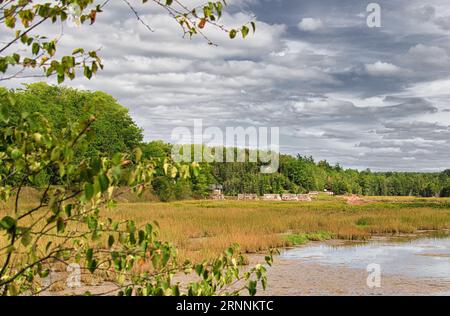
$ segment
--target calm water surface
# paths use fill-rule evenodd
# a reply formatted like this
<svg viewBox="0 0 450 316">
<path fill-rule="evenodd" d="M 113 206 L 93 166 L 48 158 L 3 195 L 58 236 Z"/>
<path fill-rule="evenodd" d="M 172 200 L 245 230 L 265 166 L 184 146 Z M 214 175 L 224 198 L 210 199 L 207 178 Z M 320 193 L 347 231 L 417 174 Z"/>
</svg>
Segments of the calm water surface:
<svg viewBox="0 0 450 316">
<path fill-rule="evenodd" d="M 361 244 L 349 246 L 332 246 L 324 245 L 310 246 L 288 250 L 281 254 L 282 258 L 295 259 L 326 265 L 341 266 L 360 269 L 366 269 L 369 264 L 375 263 L 380 265 L 383 274 L 401 275 L 411 277 L 438 279 L 443 280 L 450 281 L 450 237 L 444 238 L 428 238 L 413 240 L 405 242 L 379 241 L 372 241 Z"/>
</svg>

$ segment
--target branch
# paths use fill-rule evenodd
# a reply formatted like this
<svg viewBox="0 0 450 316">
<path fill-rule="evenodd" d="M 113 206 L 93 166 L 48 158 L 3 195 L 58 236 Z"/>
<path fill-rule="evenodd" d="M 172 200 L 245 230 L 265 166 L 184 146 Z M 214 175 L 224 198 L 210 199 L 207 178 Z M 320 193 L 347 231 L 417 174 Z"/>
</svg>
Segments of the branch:
<svg viewBox="0 0 450 316">
<path fill-rule="evenodd" d="M 128 0 L 123 0 L 128 6 L 134 14 L 139 22 L 147 28 L 150 32 L 154 32 L 154 31 L 140 16 L 136 9 L 132 6 Z"/>
<path fill-rule="evenodd" d="M 2 48 L 0 49 L 0 53 L 1 53 L 11 46 L 13 44 L 18 41 L 20 37 L 27 34 L 37 27 L 38 26 L 48 19 L 48 17 L 46 17 L 44 18 L 29 28 L 23 33 L 21 33 L 21 35 L 17 37 L 16 37 Z"/>
</svg>

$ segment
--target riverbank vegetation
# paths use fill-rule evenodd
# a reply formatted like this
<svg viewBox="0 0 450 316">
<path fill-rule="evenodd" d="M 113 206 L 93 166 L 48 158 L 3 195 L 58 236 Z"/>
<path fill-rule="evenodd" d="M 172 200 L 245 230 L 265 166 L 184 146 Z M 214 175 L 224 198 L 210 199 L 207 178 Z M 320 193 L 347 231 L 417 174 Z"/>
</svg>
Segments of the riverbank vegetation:
<svg viewBox="0 0 450 316">
<path fill-rule="evenodd" d="M 269 249 L 302 243 L 292 237 L 299 236 L 307 241 L 317 241 L 331 239 L 366 240 L 376 235 L 389 236 L 403 234 L 413 234 L 421 230 L 441 230 L 450 229 L 450 199 L 423 198 L 386 198 L 382 200 L 368 198 L 364 205 L 349 205 L 343 198 L 322 196 L 310 202 L 278 202 L 256 201 L 187 201 L 167 203 L 123 203 L 113 210 L 111 216 L 118 218 L 130 217 L 141 223 L 150 220 L 157 220 L 163 232 L 161 238 L 171 241 L 179 248 L 181 255 L 191 258 L 205 258 L 212 257 L 231 244 L 238 243 L 244 253 L 264 252 Z"/>
<path fill-rule="evenodd" d="M 389 197 L 365 198 L 361 204 L 351 206 L 344 198 L 321 195 L 310 202 L 239 201 L 235 200 L 217 201 L 182 201 L 166 203 L 154 202 L 136 202 L 130 203 L 123 200 L 115 208 L 102 210 L 103 215 L 118 221 L 132 219 L 138 226 L 145 223 L 156 221 L 161 229 L 160 239 L 174 244 L 178 248 L 180 260 L 187 258 L 198 260 L 213 258 L 229 246 L 236 243 L 240 245 L 241 251 L 245 253 L 265 252 L 269 249 L 303 244 L 309 241 L 321 241 L 330 239 L 365 240 L 377 235 L 390 236 L 415 233 L 422 230 L 442 230 L 450 229 L 450 199 L 400 197 Z M 7 209 L 3 206 L 0 215 L 4 215 Z"/>
</svg>

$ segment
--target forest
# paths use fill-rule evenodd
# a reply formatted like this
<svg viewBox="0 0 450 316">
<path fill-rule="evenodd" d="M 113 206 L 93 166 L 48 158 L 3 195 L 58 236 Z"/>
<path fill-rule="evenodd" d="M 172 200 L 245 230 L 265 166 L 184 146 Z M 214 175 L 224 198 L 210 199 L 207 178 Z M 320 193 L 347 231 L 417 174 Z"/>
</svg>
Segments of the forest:
<svg viewBox="0 0 450 316">
<path fill-rule="evenodd" d="M 163 201 L 168 201 L 209 197 L 211 185 L 222 184 L 225 195 L 234 196 L 240 193 L 256 193 L 260 195 L 268 193 L 302 193 L 327 190 L 340 194 L 356 194 L 374 196 L 450 197 L 450 170 L 435 173 L 373 172 L 368 169 L 364 170 L 345 169 L 338 164 L 332 165 L 326 161 L 315 161 L 313 157 L 306 157 L 300 153 L 296 156 L 281 154 L 278 172 L 271 174 L 260 173 L 260 163 L 210 163 L 202 162 L 196 175 L 188 178 L 175 181 L 160 168 L 157 168 L 152 184 L 153 192 Z M 15 106 L 11 109 L 10 120 L 19 120 L 23 113 L 40 112 L 55 129 L 61 129 L 69 123 L 95 116 L 95 120 L 83 142 L 87 142 L 87 146 L 80 146 L 76 155 L 77 159 L 107 157 L 111 157 L 118 152 L 131 152 L 137 147 L 141 148 L 143 158 L 157 158 L 162 161 L 170 160 L 171 144 L 156 140 L 148 142 L 143 142 L 143 133 L 130 116 L 127 109 L 119 104 L 113 97 L 103 92 L 82 91 L 77 89 L 48 85 L 44 83 L 35 83 L 13 91 Z M 52 179 L 53 170 L 46 170 L 33 177 L 28 185 L 40 188 L 50 181 L 56 184 Z M 0 88 L 0 99 L 8 96 L 6 88 Z M 9 181 L 15 181 L 13 176 Z"/>
</svg>

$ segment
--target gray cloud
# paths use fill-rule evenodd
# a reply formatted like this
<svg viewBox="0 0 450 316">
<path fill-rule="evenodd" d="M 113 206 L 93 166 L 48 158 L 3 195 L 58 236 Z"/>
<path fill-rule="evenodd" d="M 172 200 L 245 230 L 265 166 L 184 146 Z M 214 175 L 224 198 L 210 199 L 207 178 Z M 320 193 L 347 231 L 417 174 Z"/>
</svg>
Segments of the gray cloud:
<svg viewBox="0 0 450 316">
<path fill-rule="evenodd" d="M 102 49 L 106 69 L 91 81 L 77 79 L 69 84 L 75 87 L 108 91 L 129 108 L 132 116 L 144 130 L 146 140 L 161 139 L 169 141 L 172 128 L 179 126 L 192 126 L 193 119 L 204 119 L 204 126 L 281 126 L 281 148 L 283 152 L 310 155 L 349 167 L 383 170 L 436 170 L 449 167 L 450 81 L 450 31 L 446 23 L 450 8 L 447 0 L 431 0 L 424 6 L 420 0 L 378 1 L 382 8 L 382 29 L 369 29 L 366 24 L 366 2 L 350 0 L 301 1 L 235 0 L 223 18 L 224 23 L 232 26 L 244 23 L 254 14 L 257 18 L 257 33 L 245 40 L 239 39 L 231 41 L 222 32 L 207 28 L 207 35 L 220 47 L 211 47 L 201 38 L 183 39 L 178 25 L 163 12 L 151 5 L 139 5 L 138 10 L 155 31 L 150 32 L 137 22 L 134 16 L 119 2 L 113 2 L 94 26 L 84 29 L 86 36 L 80 37 L 78 30 L 65 28 L 61 53 L 79 46 Z M 47 30 L 57 33 L 61 30 L 46 25 Z M 18 85 L 20 80 L 6 83 L 10 86 Z"/>
</svg>

